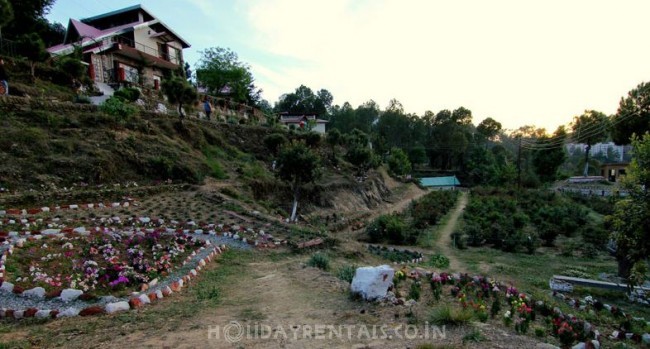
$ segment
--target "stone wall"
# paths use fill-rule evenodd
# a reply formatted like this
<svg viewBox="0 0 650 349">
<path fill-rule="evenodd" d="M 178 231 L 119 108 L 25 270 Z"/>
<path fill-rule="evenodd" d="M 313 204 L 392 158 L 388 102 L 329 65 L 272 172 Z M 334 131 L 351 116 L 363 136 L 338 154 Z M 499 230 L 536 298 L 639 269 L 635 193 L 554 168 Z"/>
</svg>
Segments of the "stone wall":
<svg viewBox="0 0 650 349">
<path fill-rule="evenodd" d="M 30 98 L 11 96 L 0 96 L 0 110 L 5 111 L 10 111 L 19 110 L 23 111 L 38 110 L 47 110 L 61 112 L 98 112 L 98 107 L 91 104 L 80 104 L 68 102 L 52 101 L 39 98 Z"/>
</svg>

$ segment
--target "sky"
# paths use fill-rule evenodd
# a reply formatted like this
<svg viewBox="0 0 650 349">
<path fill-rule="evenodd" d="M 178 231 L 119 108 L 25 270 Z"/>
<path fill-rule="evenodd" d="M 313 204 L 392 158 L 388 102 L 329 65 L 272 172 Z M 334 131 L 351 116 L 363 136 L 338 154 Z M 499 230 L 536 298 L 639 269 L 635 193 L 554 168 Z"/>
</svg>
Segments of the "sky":
<svg viewBox="0 0 650 349">
<path fill-rule="evenodd" d="M 551 132 L 589 109 L 614 114 L 621 98 L 640 83 L 650 80 L 650 46 L 647 41 L 647 15 L 650 11 L 650 0 L 556 0 L 534 1 L 506 0 L 239 0 L 141 0 L 141 4 L 191 44 L 184 52 L 185 59 L 194 67 L 200 58 L 202 50 L 213 47 L 227 47 L 238 54 L 240 61 L 249 64 L 257 86 L 263 89 L 263 97 L 273 105 L 282 94 L 292 92 L 302 84 L 314 90 L 327 89 L 334 97 L 334 104 L 350 103 L 354 107 L 372 99 L 384 109 L 393 97 L 401 102 L 406 112 L 422 116 L 428 110 L 455 109 L 462 106 L 472 111 L 474 125 L 490 116 L 503 124 L 504 128 L 515 129 L 524 125 L 535 125 Z M 67 26 L 68 18 L 80 19 L 137 4 L 137 0 L 57 0 L 47 18 Z"/>
</svg>

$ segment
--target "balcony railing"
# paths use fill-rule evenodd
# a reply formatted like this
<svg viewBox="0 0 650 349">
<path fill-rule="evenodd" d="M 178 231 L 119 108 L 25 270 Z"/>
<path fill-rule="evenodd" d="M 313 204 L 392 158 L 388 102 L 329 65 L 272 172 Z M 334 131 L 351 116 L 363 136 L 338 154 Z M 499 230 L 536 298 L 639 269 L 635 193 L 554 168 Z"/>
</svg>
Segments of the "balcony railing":
<svg viewBox="0 0 650 349">
<path fill-rule="evenodd" d="M 180 65 L 180 59 L 174 55 L 171 55 L 167 52 L 163 52 L 157 48 L 154 48 L 132 40 L 122 37 L 114 37 L 113 42 L 128 46 L 134 48 L 139 51 L 153 56 L 161 58 L 176 65 Z M 168 48 L 171 50 L 176 50 L 173 48 Z"/>
</svg>

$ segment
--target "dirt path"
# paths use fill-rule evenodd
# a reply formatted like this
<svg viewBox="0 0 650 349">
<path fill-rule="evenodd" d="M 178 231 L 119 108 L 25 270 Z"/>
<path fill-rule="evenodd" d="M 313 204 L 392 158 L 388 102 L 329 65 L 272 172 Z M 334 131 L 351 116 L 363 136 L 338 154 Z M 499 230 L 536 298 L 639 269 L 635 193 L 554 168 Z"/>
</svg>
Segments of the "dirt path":
<svg viewBox="0 0 650 349">
<path fill-rule="evenodd" d="M 440 252 L 442 254 L 448 258 L 450 262 L 450 269 L 454 271 L 464 271 L 464 265 L 456 257 L 456 251 L 452 246 L 452 240 L 451 236 L 456 228 L 458 221 L 468 202 L 468 194 L 465 192 L 461 192 L 458 203 L 454 210 L 450 215 L 446 224 L 438 233 L 438 239 L 436 246 Z"/>
</svg>

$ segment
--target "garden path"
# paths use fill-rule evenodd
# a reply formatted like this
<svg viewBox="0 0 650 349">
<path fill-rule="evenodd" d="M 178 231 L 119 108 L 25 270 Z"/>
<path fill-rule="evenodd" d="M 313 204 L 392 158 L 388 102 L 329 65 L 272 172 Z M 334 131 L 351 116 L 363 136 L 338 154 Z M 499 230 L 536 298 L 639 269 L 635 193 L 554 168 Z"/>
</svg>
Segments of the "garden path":
<svg viewBox="0 0 650 349">
<path fill-rule="evenodd" d="M 457 259 L 456 254 L 457 250 L 452 247 L 452 240 L 451 235 L 455 230 L 458 223 L 458 220 L 463 212 L 468 202 L 468 192 L 461 192 L 457 205 L 451 213 L 444 227 L 439 231 L 437 243 L 435 245 L 441 254 L 442 254 L 448 258 L 450 263 L 449 268 L 453 271 L 461 272 L 466 270 L 463 263 Z"/>
</svg>

